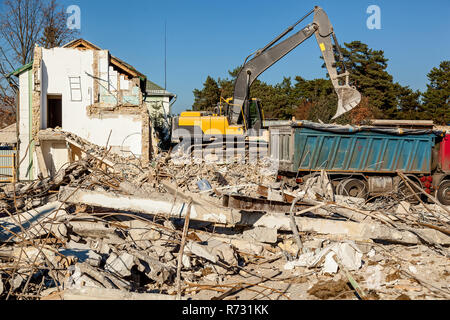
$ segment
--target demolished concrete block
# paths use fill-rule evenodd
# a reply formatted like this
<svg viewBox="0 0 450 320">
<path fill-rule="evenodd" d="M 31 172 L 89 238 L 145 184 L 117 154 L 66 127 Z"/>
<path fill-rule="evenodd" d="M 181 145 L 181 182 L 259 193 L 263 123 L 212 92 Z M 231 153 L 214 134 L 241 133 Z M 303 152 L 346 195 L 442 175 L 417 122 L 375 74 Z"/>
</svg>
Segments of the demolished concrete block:
<svg viewBox="0 0 450 320">
<path fill-rule="evenodd" d="M 141 265 L 140 268 L 141 270 L 143 267 L 144 272 L 148 278 L 153 280 L 161 284 L 167 281 L 175 272 L 175 268 L 170 265 L 170 263 L 175 261 L 173 260 L 168 263 L 164 263 L 160 262 L 157 258 L 149 256 L 133 249 L 133 255 L 136 257 L 135 262 Z"/>
<path fill-rule="evenodd" d="M 134 241 L 144 241 L 146 240 L 153 241 L 161 239 L 161 234 L 158 230 L 151 228 L 147 227 L 149 225 L 139 221 L 133 221 L 132 225 L 128 231 L 129 237 Z"/>
<path fill-rule="evenodd" d="M 274 190 L 270 188 L 268 190 L 268 194 L 267 199 L 273 201 L 284 201 L 284 198 L 282 192 L 278 190 Z"/>
<path fill-rule="evenodd" d="M 323 271 L 329 273 L 337 273 L 336 262 L 342 263 L 343 266 L 349 270 L 357 270 L 361 268 L 362 264 L 362 254 L 353 242 L 348 241 L 341 243 L 336 243 L 323 249 L 317 253 L 309 252 L 300 255 L 297 260 L 289 262 L 285 265 L 285 269 L 288 270 L 292 269 L 297 266 L 313 268 L 321 266 L 325 259 L 326 265 Z"/>
<path fill-rule="evenodd" d="M 370 275 L 366 278 L 365 283 L 366 288 L 372 290 L 378 290 L 382 289 L 382 286 L 385 282 L 385 276 L 382 271 L 382 267 L 379 265 L 375 265 L 377 266 L 368 266 L 366 270 L 366 274 Z"/>
<path fill-rule="evenodd" d="M 313 249 L 321 249 L 324 241 L 323 239 L 315 239 L 311 240 L 303 241 L 303 246 L 304 248 Z"/>
<path fill-rule="evenodd" d="M 192 265 L 190 259 L 189 255 L 183 254 L 182 259 L 182 263 L 184 268 L 189 269 L 190 269 Z"/>
<path fill-rule="evenodd" d="M 59 199 L 64 199 L 67 203 L 74 204 L 82 203 L 87 205 L 126 211 L 130 211 L 151 214 L 167 214 L 179 218 L 186 216 L 188 208 L 186 202 L 161 193 L 153 193 L 151 197 L 142 198 L 131 196 L 118 195 L 110 192 L 103 192 L 67 187 L 61 187 L 58 195 Z M 210 206 L 200 205 L 195 200 L 191 208 L 191 220 L 197 220 L 225 224 L 234 221 L 241 221 L 241 215 L 239 211 L 210 205 Z"/>
<path fill-rule="evenodd" d="M 250 241 L 238 238 L 226 237 L 228 238 L 220 237 L 215 237 L 210 235 L 206 235 L 199 234 L 200 240 L 207 242 L 208 240 L 215 239 L 224 243 L 226 243 L 236 248 L 237 252 L 238 251 L 255 255 L 261 255 L 264 250 L 264 246 L 260 243 L 254 240 Z"/>
<path fill-rule="evenodd" d="M 214 263 L 217 263 L 218 259 L 218 258 L 215 254 L 211 253 L 208 249 L 208 247 L 192 241 L 190 241 L 186 244 L 185 249 L 187 253 L 190 253 L 203 258 Z"/>
<path fill-rule="evenodd" d="M 398 206 L 396 212 L 396 214 L 410 214 L 411 203 L 405 201 L 401 201 Z"/>
<path fill-rule="evenodd" d="M 23 241 L 24 238 L 28 240 L 31 238 L 37 238 L 48 233 L 48 230 L 56 230 L 57 228 L 51 219 L 56 219 L 61 216 L 66 215 L 66 211 L 63 208 L 61 202 L 56 201 L 47 204 L 41 207 L 37 208 L 18 214 L 13 217 L 8 217 L 0 218 L 0 241 L 11 241 L 18 242 Z M 62 208 L 61 211 L 57 209 Z"/>
<path fill-rule="evenodd" d="M 288 239 L 283 242 L 278 244 L 278 247 L 282 250 L 288 253 L 293 256 L 296 256 L 299 250 L 299 249 L 296 243 L 291 239 Z"/>
<path fill-rule="evenodd" d="M 65 300 L 176 300 L 176 296 L 167 295 L 152 293 L 138 293 L 122 291 L 123 290 L 100 288 L 85 287 L 78 289 L 72 289 L 66 290 L 61 293 L 60 299 Z M 182 300 L 186 300 L 186 298 L 182 298 Z"/>
<path fill-rule="evenodd" d="M 342 204 L 347 206 L 351 206 L 360 207 L 365 204 L 366 200 L 364 198 L 360 198 L 347 196 L 339 195 L 335 195 L 335 200 L 337 204 Z"/>
<path fill-rule="evenodd" d="M 17 290 L 22 284 L 25 280 L 25 278 L 20 274 L 15 274 L 13 278 L 11 278 L 9 282 L 12 288 L 12 290 L 13 292 Z"/>
<path fill-rule="evenodd" d="M 244 240 L 255 241 L 272 244 L 277 243 L 277 240 L 278 234 L 276 229 L 263 227 L 256 227 L 252 229 L 244 231 L 243 234 L 243 238 Z"/>
<path fill-rule="evenodd" d="M 79 221 L 71 221 L 69 224 L 73 232 L 81 236 L 87 237 L 102 238 L 107 238 L 115 235 L 115 228 L 110 227 L 106 224 L 97 222 Z"/>
<path fill-rule="evenodd" d="M 333 274 L 337 272 L 339 267 L 339 266 L 335 260 L 334 259 L 335 254 L 334 252 L 330 252 L 325 256 L 325 260 L 324 262 L 322 271 L 325 275 L 326 273 L 330 274 Z"/>
<path fill-rule="evenodd" d="M 85 262 L 94 267 L 99 267 L 101 263 L 102 259 L 102 256 L 92 250 L 88 249 L 80 248 L 81 249 L 75 248 L 68 248 L 66 249 L 61 249 L 60 248 L 59 253 L 67 257 L 71 256 L 76 257 L 78 262 Z"/>
<path fill-rule="evenodd" d="M 166 251 L 164 255 L 165 262 L 166 261 L 170 261 L 174 259 L 175 258 L 173 254 L 171 252 L 167 251 Z"/>
<path fill-rule="evenodd" d="M 118 275 L 121 277 L 126 277 L 131 275 L 131 269 L 134 265 L 134 256 L 125 252 L 118 256 L 114 253 L 113 252 L 107 260 L 105 266 L 105 270 Z"/>
<path fill-rule="evenodd" d="M 398 243 L 411 244 L 417 244 L 422 242 L 413 232 L 400 230 L 376 223 L 359 223 L 348 221 L 344 221 L 321 219 L 317 219 L 302 217 L 294 217 L 300 233 L 301 232 L 316 232 L 321 234 L 336 235 L 341 235 L 356 240 L 369 239 L 373 239 L 391 241 Z M 241 217 L 246 220 L 240 222 L 245 225 L 251 224 L 254 226 L 261 226 L 286 231 L 291 231 L 290 222 L 289 217 L 283 214 L 263 214 L 249 213 Z M 434 238 L 438 239 L 440 244 L 444 244 L 450 242 L 450 237 L 441 233 L 438 238 L 435 234 Z M 435 230 L 423 229 L 415 229 L 414 232 L 421 231 L 431 233 L 431 231 L 439 232 Z"/>
<path fill-rule="evenodd" d="M 352 242 L 345 242 L 334 246 L 331 250 L 335 252 L 340 259 L 343 266 L 350 270 L 357 270 L 361 268 L 362 264 L 362 254 L 356 244 Z"/>
<path fill-rule="evenodd" d="M 216 239 L 212 239 L 208 241 L 208 246 L 217 257 L 222 261 L 232 266 L 239 264 L 232 246 L 228 244 L 223 242 Z"/>
</svg>

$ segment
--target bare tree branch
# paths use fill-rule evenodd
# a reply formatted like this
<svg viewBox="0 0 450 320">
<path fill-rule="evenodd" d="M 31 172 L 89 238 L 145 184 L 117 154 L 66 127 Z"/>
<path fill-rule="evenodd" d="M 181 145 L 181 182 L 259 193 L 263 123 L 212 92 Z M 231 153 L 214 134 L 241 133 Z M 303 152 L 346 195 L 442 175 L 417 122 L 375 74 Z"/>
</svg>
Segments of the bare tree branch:
<svg viewBox="0 0 450 320">
<path fill-rule="evenodd" d="M 10 113 L 15 114 L 15 97 L 14 88 L 18 88 L 18 81 L 14 78 L 7 79 L 6 75 L 33 60 L 34 45 L 38 44 L 46 48 L 51 48 L 60 46 L 78 36 L 79 31 L 69 29 L 66 24 L 67 16 L 64 7 L 55 0 L 4 0 L 0 5 L 0 118 L 11 120 Z M 6 109 L 7 114 L 1 113 Z"/>
</svg>

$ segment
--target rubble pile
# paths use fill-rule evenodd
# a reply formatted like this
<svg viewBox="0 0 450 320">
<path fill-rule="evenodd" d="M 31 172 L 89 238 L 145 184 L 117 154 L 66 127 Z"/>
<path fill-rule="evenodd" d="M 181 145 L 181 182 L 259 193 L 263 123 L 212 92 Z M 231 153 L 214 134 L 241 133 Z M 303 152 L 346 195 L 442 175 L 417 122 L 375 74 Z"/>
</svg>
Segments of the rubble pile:
<svg viewBox="0 0 450 320">
<path fill-rule="evenodd" d="M 394 194 L 367 200 L 335 195 L 325 172 L 318 173 L 302 185 L 289 182 L 277 182 L 269 159 L 265 159 L 254 165 L 237 160 L 226 163 L 197 162 L 189 164 L 172 159 L 170 153 L 160 153 L 150 164 L 143 164 L 139 159 L 119 156 L 68 133 L 62 133 L 82 147 L 87 157 L 70 163 L 53 176 L 28 183 L 17 183 L 0 186 L 0 299 L 64 299 L 158 299 L 162 300 L 187 299 L 444 299 L 450 298 L 449 275 L 449 209 L 437 203 L 411 203 Z"/>
</svg>

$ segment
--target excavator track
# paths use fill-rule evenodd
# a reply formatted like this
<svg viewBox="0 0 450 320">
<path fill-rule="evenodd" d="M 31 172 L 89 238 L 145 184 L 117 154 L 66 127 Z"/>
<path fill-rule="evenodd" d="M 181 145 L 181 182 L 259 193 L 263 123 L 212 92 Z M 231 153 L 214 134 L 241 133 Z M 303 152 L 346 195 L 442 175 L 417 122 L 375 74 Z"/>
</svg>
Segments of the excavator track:
<svg viewBox="0 0 450 320">
<path fill-rule="evenodd" d="M 189 144 L 181 142 L 174 151 L 179 153 L 186 157 L 210 161 L 212 159 L 216 159 L 219 163 L 226 160 L 243 159 L 259 159 L 267 156 L 269 147 L 268 143 L 264 141 L 240 141 L 232 143 L 217 142 L 191 143 Z"/>
</svg>

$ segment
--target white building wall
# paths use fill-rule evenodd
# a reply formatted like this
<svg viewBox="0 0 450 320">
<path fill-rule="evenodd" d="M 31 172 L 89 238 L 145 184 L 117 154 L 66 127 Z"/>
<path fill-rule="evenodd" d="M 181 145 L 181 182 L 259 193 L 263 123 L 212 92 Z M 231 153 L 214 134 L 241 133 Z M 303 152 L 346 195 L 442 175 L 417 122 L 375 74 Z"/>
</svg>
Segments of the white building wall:
<svg viewBox="0 0 450 320">
<path fill-rule="evenodd" d="M 93 51 L 89 50 L 84 51 L 65 48 L 56 48 L 52 49 L 43 49 L 42 62 L 42 129 L 46 128 L 47 95 L 62 95 L 62 129 L 75 134 L 97 145 L 104 146 L 112 129 L 109 146 L 121 146 L 122 144 L 136 155 L 140 157 L 142 148 L 141 133 L 142 123 L 139 115 L 105 115 L 100 119 L 87 117 L 87 106 L 91 105 L 94 82 L 93 58 L 94 59 Z M 104 50 L 99 52 L 99 58 L 100 79 L 105 80 L 100 83 L 108 88 L 109 82 L 109 67 L 107 63 L 108 52 Z M 82 102 L 71 101 L 69 77 L 81 77 Z"/>
<path fill-rule="evenodd" d="M 30 164 L 30 151 L 28 147 L 31 139 L 30 128 L 30 122 L 31 118 L 30 109 L 30 101 L 29 80 L 29 76 L 32 76 L 31 70 L 21 73 L 19 79 L 19 113 L 20 117 L 19 122 L 19 138 L 20 142 L 19 147 L 19 161 L 23 161 L 22 162 L 19 168 L 19 180 L 27 180 L 31 179 L 31 175 L 28 171 Z"/>
</svg>

